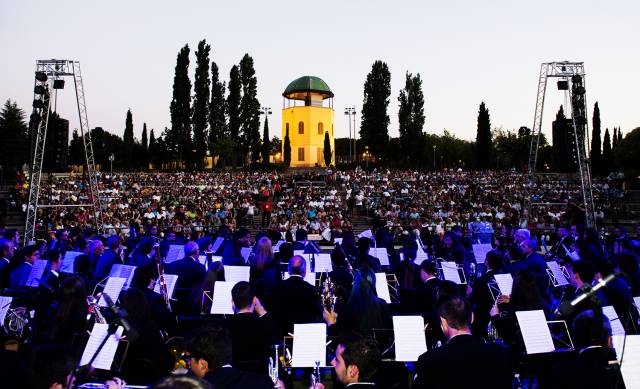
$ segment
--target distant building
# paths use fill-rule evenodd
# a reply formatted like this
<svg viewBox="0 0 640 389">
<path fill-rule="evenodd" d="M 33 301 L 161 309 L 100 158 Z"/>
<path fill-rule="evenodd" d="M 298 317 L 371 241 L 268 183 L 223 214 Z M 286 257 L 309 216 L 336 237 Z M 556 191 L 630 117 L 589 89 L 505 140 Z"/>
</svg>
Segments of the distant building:
<svg viewBox="0 0 640 389">
<path fill-rule="evenodd" d="M 288 130 L 291 148 L 291 167 L 303 167 L 324 166 L 324 143 L 325 133 L 328 133 L 331 145 L 332 161 L 335 161 L 333 93 L 325 82 L 321 78 L 310 76 L 304 76 L 295 80 L 288 85 L 283 94 L 284 99 L 282 113 L 282 133 L 283 145 Z"/>
</svg>

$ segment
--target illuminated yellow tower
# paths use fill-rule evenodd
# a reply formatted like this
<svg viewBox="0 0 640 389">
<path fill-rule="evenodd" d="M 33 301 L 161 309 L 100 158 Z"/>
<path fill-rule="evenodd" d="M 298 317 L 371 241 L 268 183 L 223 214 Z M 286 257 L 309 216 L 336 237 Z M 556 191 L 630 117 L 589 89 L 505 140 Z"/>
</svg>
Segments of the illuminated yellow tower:
<svg viewBox="0 0 640 389">
<path fill-rule="evenodd" d="M 302 167 L 325 166 L 324 153 L 324 145 L 325 133 L 328 133 L 332 153 L 331 163 L 335 164 L 334 126 L 333 93 L 329 87 L 322 79 L 312 76 L 304 76 L 293 81 L 288 85 L 283 94 L 282 125 L 282 132 L 283 146 L 285 137 L 288 131 L 291 148 L 291 167 Z"/>
</svg>

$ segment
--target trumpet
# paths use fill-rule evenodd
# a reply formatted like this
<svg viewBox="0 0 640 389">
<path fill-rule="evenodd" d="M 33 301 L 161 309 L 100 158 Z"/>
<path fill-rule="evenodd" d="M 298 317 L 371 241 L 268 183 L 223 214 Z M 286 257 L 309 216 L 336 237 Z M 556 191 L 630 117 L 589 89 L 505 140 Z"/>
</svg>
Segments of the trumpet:
<svg viewBox="0 0 640 389">
<path fill-rule="evenodd" d="M 270 377 L 274 385 L 274 388 L 279 388 L 279 366 L 278 359 L 279 361 L 278 350 L 278 344 L 274 345 L 275 351 L 275 353 L 274 358 L 269 358 L 269 362 L 268 371 Z"/>
</svg>

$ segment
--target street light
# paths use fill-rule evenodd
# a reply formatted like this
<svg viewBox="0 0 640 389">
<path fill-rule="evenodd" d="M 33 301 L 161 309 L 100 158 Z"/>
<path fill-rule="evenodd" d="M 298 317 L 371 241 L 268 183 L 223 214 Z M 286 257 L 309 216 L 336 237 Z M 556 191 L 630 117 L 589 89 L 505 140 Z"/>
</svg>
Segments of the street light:
<svg viewBox="0 0 640 389">
<path fill-rule="evenodd" d="M 369 147 L 367 144 L 365 147 L 365 152 L 363 154 L 364 159 L 365 158 L 366 165 L 366 169 L 368 172 L 368 168 L 369 154 Z"/>
<path fill-rule="evenodd" d="M 112 153 L 111 153 L 108 158 L 110 162 L 110 175 L 114 174 L 113 173 L 113 162 L 115 158 L 114 154 Z"/>
<path fill-rule="evenodd" d="M 436 160 L 435 156 L 436 150 L 436 145 L 431 146 L 433 147 L 433 169 L 435 172 L 436 168 Z"/>
<path fill-rule="evenodd" d="M 355 143 L 355 117 L 356 113 L 355 106 L 351 106 L 353 107 L 349 107 L 345 108 L 345 115 L 349 116 L 348 123 L 349 121 L 349 162 L 353 162 L 352 159 L 352 140 L 351 133 L 352 135 L 351 124 L 351 118 L 353 115 L 353 137 L 354 141 L 353 148 L 353 156 L 357 158 Z"/>
</svg>

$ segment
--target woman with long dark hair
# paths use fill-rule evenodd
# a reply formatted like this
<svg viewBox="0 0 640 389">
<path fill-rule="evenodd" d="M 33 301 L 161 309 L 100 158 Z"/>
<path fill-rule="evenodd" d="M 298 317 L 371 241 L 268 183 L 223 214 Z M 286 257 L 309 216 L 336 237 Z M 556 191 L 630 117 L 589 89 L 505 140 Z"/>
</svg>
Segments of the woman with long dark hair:
<svg viewBox="0 0 640 389">
<path fill-rule="evenodd" d="M 69 277 L 63 282 L 61 290 L 60 300 L 58 304 L 54 305 L 52 317 L 53 323 L 48 334 L 48 341 L 52 343 L 63 343 L 70 344 L 73 338 L 74 334 L 83 334 L 87 328 L 87 319 L 88 313 L 87 294 L 83 280 L 79 277 L 74 275 Z"/>
</svg>

